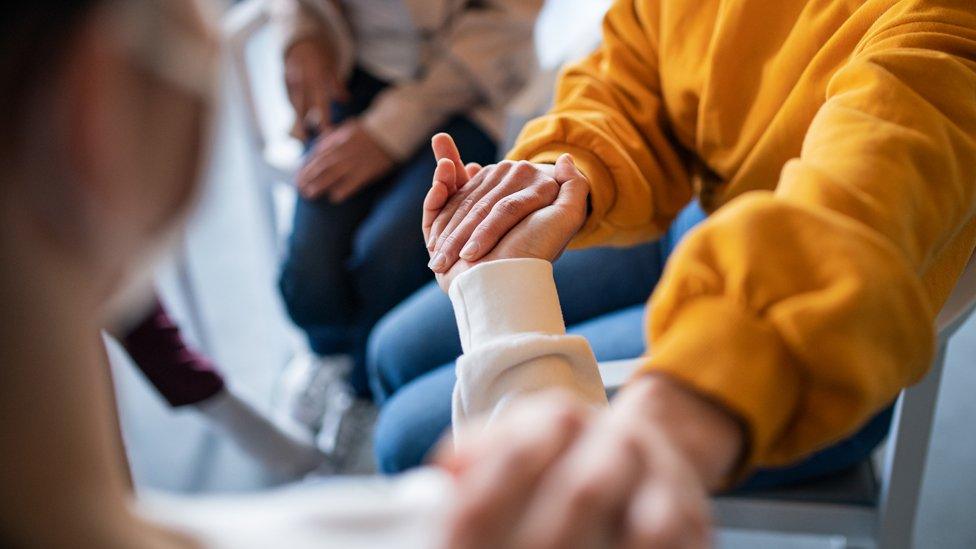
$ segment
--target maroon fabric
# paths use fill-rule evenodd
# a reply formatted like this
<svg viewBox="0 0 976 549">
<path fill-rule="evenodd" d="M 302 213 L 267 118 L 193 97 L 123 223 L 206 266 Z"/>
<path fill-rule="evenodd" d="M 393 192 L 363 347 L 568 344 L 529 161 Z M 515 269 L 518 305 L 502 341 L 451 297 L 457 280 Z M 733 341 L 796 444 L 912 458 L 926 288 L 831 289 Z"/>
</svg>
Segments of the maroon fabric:
<svg viewBox="0 0 976 549">
<path fill-rule="evenodd" d="M 210 360 L 187 346 L 182 337 L 178 327 L 169 316 L 158 299 L 153 308 L 147 315 L 121 342 L 137 366 L 165 399 L 174 407 L 198 403 L 211 397 L 225 388 L 223 379 Z"/>
</svg>

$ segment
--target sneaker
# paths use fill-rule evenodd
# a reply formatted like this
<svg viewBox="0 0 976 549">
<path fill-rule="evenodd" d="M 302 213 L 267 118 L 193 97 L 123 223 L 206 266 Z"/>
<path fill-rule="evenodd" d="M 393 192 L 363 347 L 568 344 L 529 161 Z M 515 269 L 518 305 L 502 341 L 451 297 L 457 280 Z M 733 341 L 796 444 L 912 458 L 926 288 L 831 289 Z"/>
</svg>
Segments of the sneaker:
<svg viewBox="0 0 976 549">
<path fill-rule="evenodd" d="M 338 435 L 343 419 L 353 402 L 353 392 L 346 379 L 353 366 L 351 357 L 344 355 L 316 356 L 310 353 L 297 356 L 287 365 L 281 374 L 276 392 L 275 404 L 280 413 L 285 415 L 317 434 L 316 446 L 327 453 L 335 452 Z"/>
</svg>

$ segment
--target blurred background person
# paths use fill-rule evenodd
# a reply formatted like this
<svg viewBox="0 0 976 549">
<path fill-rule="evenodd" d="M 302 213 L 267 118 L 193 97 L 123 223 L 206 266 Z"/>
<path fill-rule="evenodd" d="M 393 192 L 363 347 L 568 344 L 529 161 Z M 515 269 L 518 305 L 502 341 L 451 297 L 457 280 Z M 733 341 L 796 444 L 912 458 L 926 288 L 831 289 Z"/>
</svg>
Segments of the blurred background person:
<svg viewBox="0 0 976 549">
<path fill-rule="evenodd" d="M 429 258 L 419 232 L 421 206 L 436 165 L 428 141 L 438 131 L 450 132 L 468 161 L 484 163 L 494 162 L 504 125 L 504 106 L 523 86 L 536 67 L 532 31 L 542 0 L 489 0 L 477 3 L 455 0 L 273 0 L 271 15 L 284 41 L 286 87 L 296 115 L 292 134 L 307 144 L 306 160 L 297 177 L 298 196 L 292 232 L 280 275 L 279 288 L 291 320 L 306 333 L 312 354 L 294 359 L 282 377 L 279 405 L 313 429 L 332 424 L 348 405 L 346 378 L 359 396 L 370 394 L 364 363 L 366 337 L 377 319 L 433 277 L 426 265 Z"/>
</svg>

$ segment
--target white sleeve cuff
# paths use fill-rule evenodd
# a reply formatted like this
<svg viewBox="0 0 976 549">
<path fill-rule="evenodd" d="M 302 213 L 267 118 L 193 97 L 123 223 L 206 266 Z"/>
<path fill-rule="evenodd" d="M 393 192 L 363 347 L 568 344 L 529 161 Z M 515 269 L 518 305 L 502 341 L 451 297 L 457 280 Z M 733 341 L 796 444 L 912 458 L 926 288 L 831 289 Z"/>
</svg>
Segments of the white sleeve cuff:
<svg viewBox="0 0 976 549">
<path fill-rule="evenodd" d="M 552 335 L 565 335 L 565 327 L 552 274 L 552 266 L 550 262 L 538 259 L 507 259 L 482 263 L 460 275 L 454 280 L 449 290 L 460 334 L 463 352 L 467 353 L 496 339 L 511 335 L 531 332 Z"/>
<path fill-rule="evenodd" d="M 550 262 L 534 259 L 488 261 L 455 278 L 449 291 L 455 311 L 464 354 L 456 363 L 457 379 L 453 395 L 452 416 L 456 444 L 463 444 L 464 426 L 471 417 L 480 416 L 494 417 L 518 397 L 541 390 L 560 388 L 595 406 L 607 405 L 607 398 L 594 355 L 587 341 L 579 336 L 566 335 Z"/>
</svg>

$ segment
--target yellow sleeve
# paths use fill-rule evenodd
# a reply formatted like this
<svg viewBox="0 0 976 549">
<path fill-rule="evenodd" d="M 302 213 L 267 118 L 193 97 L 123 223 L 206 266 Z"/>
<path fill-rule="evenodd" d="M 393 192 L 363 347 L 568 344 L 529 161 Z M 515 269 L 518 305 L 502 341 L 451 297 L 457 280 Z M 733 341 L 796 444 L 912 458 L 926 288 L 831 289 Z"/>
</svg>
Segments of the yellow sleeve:
<svg viewBox="0 0 976 549">
<path fill-rule="evenodd" d="M 647 359 L 646 371 L 668 373 L 728 407 L 743 419 L 750 436 L 746 467 L 785 465 L 850 434 L 926 372 L 934 347 L 933 322 L 937 307 L 923 287 L 922 276 L 940 253 L 972 245 L 956 237 L 973 218 L 976 196 L 976 15 L 969 0 L 944 0 L 906 9 L 880 19 L 850 60 L 829 81 L 826 100 L 809 129 L 799 157 L 786 164 L 775 192 L 749 192 L 722 207 L 679 245 L 652 300 L 648 324 L 653 355 Z"/>
<path fill-rule="evenodd" d="M 551 163 L 562 153 L 572 154 L 578 166 L 591 182 L 591 215 L 571 245 L 578 247 L 597 245 L 626 245 L 651 239 L 664 232 L 676 214 L 691 198 L 691 185 L 679 152 L 669 139 L 666 118 L 661 97 L 657 57 L 655 2 L 637 2 L 633 0 L 618 0 L 607 14 L 603 26 L 603 45 L 589 57 L 565 70 L 558 83 L 554 107 L 548 114 L 532 121 L 524 127 L 509 158 Z"/>
</svg>

